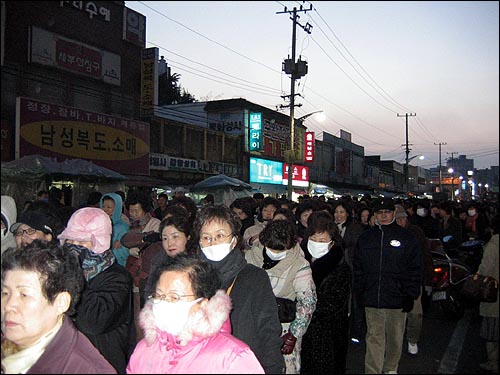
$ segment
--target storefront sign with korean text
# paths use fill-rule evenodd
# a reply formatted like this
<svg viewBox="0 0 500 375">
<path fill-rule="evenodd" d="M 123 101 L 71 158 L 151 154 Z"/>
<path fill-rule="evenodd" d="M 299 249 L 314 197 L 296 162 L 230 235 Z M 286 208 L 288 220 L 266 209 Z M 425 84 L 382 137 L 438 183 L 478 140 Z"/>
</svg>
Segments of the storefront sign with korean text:
<svg viewBox="0 0 500 375">
<path fill-rule="evenodd" d="M 63 160 L 67 158 L 79 158 L 91 160 L 97 164 L 121 173 L 145 175 L 149 175 L 149 124 L 138 121 L 45 102 L 18 96 L 16 106 L 16 158 L 32 154 L 38 154 Z"/>
</svg>

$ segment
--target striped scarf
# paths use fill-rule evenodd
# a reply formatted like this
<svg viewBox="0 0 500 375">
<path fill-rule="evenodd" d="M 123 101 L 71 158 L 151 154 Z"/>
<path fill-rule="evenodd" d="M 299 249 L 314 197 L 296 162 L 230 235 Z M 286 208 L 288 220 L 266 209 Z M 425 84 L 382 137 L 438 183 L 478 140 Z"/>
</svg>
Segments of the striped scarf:
<svg viewBox="0 0 500 375">
<path fill-rule="evenodd" d="M 70 245 L 65 245 L 73 252 L 77 254 L 81 262 L 83 273 L 86 280 L 88 282 L 93 278 L 111 266 L 116 260 L 116 259 L 112 251 L 108 250 L 101 254 L 97 254 L 91 251 L 87 247 L 72 244 Z"/>
</svg>

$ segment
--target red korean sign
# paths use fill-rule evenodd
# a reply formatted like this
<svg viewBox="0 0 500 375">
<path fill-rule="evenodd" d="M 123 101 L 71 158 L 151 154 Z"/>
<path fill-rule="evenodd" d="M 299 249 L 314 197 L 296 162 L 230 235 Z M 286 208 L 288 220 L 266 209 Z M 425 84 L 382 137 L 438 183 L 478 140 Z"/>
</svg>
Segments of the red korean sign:
<svg viewBox="0 0 500 375">
<path fill-rule="evenodd" d="M 304 153 L 304 162 L 313 162 L 314 160 L 314 145 L 315 140 L 314 137 L 314 132 L 305 132 L 304 135 L 305 136 L 304 141 L 305 146 Z"/>
<path fill-rule="evenodd" d="M 292 167 L 293 171 L 292 180 L 292 186 L 296 186 L 307 187 L 309 186 L 309 167 L 305 166 L 297 165 L 293 164 Z M 282 184 L 287 186 L 288 182 L 288 168 L 289 164 L 285 163 L 283 165 Z"/>
</svg>

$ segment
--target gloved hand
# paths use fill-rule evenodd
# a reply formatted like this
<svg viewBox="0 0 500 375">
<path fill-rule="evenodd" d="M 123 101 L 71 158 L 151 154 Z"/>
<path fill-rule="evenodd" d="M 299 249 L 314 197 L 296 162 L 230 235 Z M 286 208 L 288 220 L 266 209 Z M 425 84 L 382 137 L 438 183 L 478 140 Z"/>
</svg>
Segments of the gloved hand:
<svg viewBox="0 0 500 375">
<path fill-rule="evenodd" d="M 281 349 L 282 354 L 291 354 L 294 348 L 297 338 L 293 336 L 292 332 L 288 332 L 282 336 L 283 341 L 283 345 Z"/>
<path fill-rule="evenodd" d="M 403 305 L 402 312 L 406 312 L 407 313 L 412 311 L 414 303 L 414 300 L 412 299 L 404 299 L 403 301 Z"/>
<path fill-rule="evenodd" d="M 152 243 L 156 242 L 161 241 L 161 237 L 159 233 L 157 232 L 153 232 L 145 234 L 142 240 L 145 243 Z"/>
</svg>

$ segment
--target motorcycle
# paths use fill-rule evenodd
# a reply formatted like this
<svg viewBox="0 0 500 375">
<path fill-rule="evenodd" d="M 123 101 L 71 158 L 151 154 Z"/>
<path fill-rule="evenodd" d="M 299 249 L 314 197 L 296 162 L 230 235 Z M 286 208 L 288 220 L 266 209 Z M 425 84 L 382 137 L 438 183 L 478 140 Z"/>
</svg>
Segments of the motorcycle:
<svg viewBox="0 0 500 375">
<path fill-rule="evenodd" d="M 440 239 L 430 240 L 433 263 L 432 290 L 431 297 L 432 303 L 436 303 L 447 317 L 454 319 L 460 319 L 464 314 L 467 302 L 461 292 L 462 287 L 464 282 L 467 278 L 472 277 L 474 273 L 468 265 L 449 255 Z M 446 237 L 443 240 L 446 245 Z"/>
</svg>

